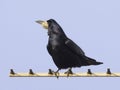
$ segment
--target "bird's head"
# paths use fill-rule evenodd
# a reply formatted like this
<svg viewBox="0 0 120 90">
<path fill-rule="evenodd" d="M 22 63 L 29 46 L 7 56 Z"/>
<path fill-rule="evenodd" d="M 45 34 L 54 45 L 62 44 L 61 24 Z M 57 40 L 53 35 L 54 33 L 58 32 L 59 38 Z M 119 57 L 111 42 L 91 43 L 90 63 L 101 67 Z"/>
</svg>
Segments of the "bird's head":
<svg viewBox="0 0 120 90">
<path fill-rule="evenodd" d="M 65 36 L 65 34 L 60 25 L 53 19 L 48 19 L 50 20 L 44 21 L 40 20 L 36 21 L 37 23 L 42 25 L 43 27 L 44 28 L 48 30 L 48 33 L 51 32 L 58 34 L 62 34 L 63 35 L 64 34 Z"/>
<path fill-rule="evenodd" d="M 43 26 L 43 28 L 47 29 L 52 28 L 52 29 L 56 28 L 54 29 L 61 28 L 57 22 L 53 19 L 50 19 L 46 21 L 40 20 L 38 20 L 35 22 Z"/>
</svg>

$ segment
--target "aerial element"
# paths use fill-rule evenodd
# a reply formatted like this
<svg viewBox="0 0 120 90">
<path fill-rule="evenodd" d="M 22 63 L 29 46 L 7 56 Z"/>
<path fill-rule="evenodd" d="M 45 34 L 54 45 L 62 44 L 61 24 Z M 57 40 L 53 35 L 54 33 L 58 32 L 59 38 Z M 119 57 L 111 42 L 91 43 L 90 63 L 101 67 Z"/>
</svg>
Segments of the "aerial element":
<svg viewBox="0 0 120 90">
<path fill-rule="evenodd" d="M 101 62 L 97 62 L 96 60 L 89 57 L 85 55 L 84 51 L 75 43 L 70 39 L 68 38 L 61 27 L 55 20 L 51 19 L 46 21 L 37 20 L 39 21 L 35 21 L 40 24 L 46 29 L 48 30 L 49 41 L 48 42 L 47 49 L 53 60 L 58 69 L 55 73 L 56 75 L 57 77 L 57 75 L 59 71 L 59 70 L 64 69 L 69 69 L 67 70 L 69 71 L 65 72 L 69 77 L 69 74 L 72 74 L 72 70 L 70 70 L 74 67 L 79 67 L 84 66 L 95 65 L 104 64 Z"/>
</svg>

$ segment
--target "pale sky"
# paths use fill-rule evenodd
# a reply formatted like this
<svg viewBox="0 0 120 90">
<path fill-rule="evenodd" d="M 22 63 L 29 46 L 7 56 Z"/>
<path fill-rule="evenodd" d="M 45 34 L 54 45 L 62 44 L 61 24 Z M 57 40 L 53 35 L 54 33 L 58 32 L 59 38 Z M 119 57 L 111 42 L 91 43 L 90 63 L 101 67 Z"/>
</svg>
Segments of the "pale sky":
<svg viewBox="0 0 120 90">
<path fill-rule="evenodd" d="M 12 67 L 16 72 L 27 72 L 31 68 L 36 72 L 48 72 L 49 67 L 50 68 L 57 71 L 57 68 L 53 62 L 52 59 L 48 53 L 46 47 L 48 40 L 47 31 L 45 30 L 39 25 L 34 21 L 39 20 L 47 20 L 52 18 L 56 20 L 60 24 L 67 36 L 77 43 L 84 51 L 86 55 L 104 63 L 103 65 L 96 66 L 92 66 L 77 68 L 73 68 L 73 72 L 86 72 L 90 68 L 94 72 L 106 72 L 106 68 L 111 68 L 111 71 L 116 72 L 120 72 L 120 64 L 119 66 L 120 60 L 120 41 L 119 43 L 120 35 L 120 0 L 0 0 L 0 56 L 1 61 L 0 66 L 0 82 L 1 80 L 0 90 L 62 90 L 92 90 L 113 90 L 119 89 L 120 78 L 87 78 L 83 77 L 79 78 L 59 78 L 58 80 L 55 78 L 35 77 L 37 78 L 13 78 L 9 77 L 9 71 Z M 65 72 L 67 70 L 61 70 L 61 72 Z"/>
</svg>

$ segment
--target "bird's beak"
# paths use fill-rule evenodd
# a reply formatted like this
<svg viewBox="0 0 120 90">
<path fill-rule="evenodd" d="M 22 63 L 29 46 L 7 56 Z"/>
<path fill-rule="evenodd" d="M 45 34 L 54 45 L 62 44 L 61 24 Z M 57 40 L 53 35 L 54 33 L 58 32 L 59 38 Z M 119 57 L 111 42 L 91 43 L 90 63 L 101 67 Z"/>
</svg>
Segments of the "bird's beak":
<svg viewBox="0 0 120 90">
<path fill-rule="evenodd" d="M 46 29 L 48 29 L 48 22 L 46 21 L 39 20 L 35 22 L 39 24 L 40 24 Z"/>
</svg>

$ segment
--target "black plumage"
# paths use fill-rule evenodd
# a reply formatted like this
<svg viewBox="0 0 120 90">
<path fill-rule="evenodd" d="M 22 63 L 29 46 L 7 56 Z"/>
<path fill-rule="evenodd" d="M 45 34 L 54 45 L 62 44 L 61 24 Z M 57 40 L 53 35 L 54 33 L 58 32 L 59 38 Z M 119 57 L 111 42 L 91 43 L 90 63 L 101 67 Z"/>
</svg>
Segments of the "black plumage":
<svg viewBox="0 0 120 90">
<path fill-rule="evenodd" d="M 95 60 L 89 57 L 87 57 L 82 49 L 70 39 L 68 38 L 61 27 L 55 20 L 51 19 L 49 20 L 47 20 L 48 25 L 48 29 L 47 27 L 48 31 L 49 40 L 48 42 L 47 49 L 53 60 L 58 69 L 58 70 L 63 69 L 65 69 L 75 67 L 87 66 L 92 65 L 96 65 L 103 64 L 102 62 L 98 62 Z"/>
</svg>

